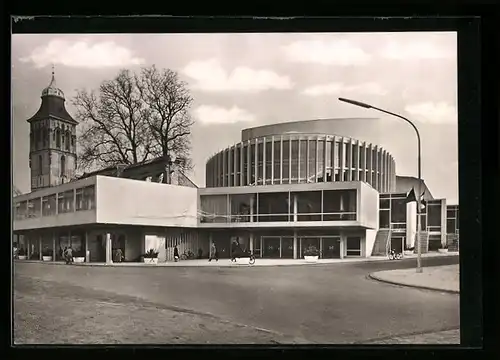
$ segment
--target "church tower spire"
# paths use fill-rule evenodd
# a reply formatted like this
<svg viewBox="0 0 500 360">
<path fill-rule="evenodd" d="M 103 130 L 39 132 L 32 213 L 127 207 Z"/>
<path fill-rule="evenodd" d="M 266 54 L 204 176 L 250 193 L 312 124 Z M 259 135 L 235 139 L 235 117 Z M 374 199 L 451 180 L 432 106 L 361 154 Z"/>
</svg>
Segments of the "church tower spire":
<svg viewBox="0 0 500 360">
<path fill-rule="evenodd" d="M 49 85 L 42 90 L 41 97 L 42 103 L 36 114 L 27 120 L 30 124 L 30 151 L 29 155 L 31 174 L 31 191 L 41 188 L 55 186 L 72 180 L 75 175 L 77 157 L 76 152 L 76 128 L 78 124 L 66 110 L 64 93 L 56 84 L 54 64 L 52 66 L 52 76 Z"/>
</svg>

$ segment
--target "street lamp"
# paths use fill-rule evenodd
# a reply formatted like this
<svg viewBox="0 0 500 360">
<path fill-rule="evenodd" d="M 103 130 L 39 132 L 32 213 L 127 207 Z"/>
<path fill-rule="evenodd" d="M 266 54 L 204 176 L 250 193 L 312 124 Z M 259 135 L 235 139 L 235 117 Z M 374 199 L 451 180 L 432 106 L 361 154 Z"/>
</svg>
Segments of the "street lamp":
<svg viewBox="0 0 500 360">
<path fill-rule="evenodd" d="M 420 199 L 421 193 L 421 143 L 419 131 L 412 121 L 398 114 L 361 102 L 349 99 L 343 98 L 338 98 L 338 100 L 353 105 L 368 109 L 372 109 L 394 116 L 403 120 L 410 124 L 415 131 L 417 138 L 418 153 L 417 157 L 418 165 L 418 174 L 417 199 L 417 230 L 416 234 L 417 240 L 417 273 L 422 273 L 421 259 L 420 232 L 421 225 L 420 210 L 421 203 Z"/>
</svg>

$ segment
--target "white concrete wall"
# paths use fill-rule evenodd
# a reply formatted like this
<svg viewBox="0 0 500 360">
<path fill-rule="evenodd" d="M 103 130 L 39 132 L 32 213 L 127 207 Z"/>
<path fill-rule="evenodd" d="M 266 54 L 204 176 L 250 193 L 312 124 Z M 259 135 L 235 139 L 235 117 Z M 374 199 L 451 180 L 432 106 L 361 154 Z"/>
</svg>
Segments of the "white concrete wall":
<svg viewBox="0 0 500 360">
<path fill-rule="evenodd" d="M 416 233 L 417 227 L 417 202 L 411 202 L 407 203 L 406 222 L 406 245 L 410 247 L 414 247 Z"/>
<path fill-rule="evenodd" d="M 177 227 L 197 227 L 197 189 L 193 188 L 111 177 L 97 176 L 96 186 L 97 223 Z"/>
<path fill-rule="evenodd" d="M 358 222 L 360 226 L 366 227 L 372 229 L 377 230 L 379 225 L 379 193 L 369 185 L 363 182 L 359 182 L 357 201 L 358 217 Z"/>
<path fill-rule="evenodd" d="M 366 257 L 370 257 L 372 254 L 373 248 L 375 241 L 377 233 L 377 230 L 369 229 L 367 229 L 365 233 L 364 249 L 364 254 L 365 255 L 361 254 Z"/>
</svg>

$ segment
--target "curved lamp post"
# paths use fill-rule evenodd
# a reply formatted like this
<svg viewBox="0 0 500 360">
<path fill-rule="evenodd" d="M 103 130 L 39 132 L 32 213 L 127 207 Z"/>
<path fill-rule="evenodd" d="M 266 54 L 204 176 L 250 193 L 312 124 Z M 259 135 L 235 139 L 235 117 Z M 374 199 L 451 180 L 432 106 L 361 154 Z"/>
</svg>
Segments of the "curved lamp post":
<svg viewBox="0 0 500 360">
<path fill-rule="evenodd" d="M 421 193 L 421 141 L 419 132 L 417 128 L 412 121 L 398 114 L 361 102 L 349 99 L 343 98 L 338 98 L 338 100 L 346 103 L 368 109 L 372 109 L 394 116 L 403 120 L 410 124 L 415 131 L 417 138 L 418 152 L 417 156 L 418 164 L 418 174 L 417 199 L 417 230 L 416 234 L 417 240 L 417 273 L 422 273 L 421 258 L 420 230 L 421 226 L 420 210 L 421 203 L 420 199 Z"/>
</svg>

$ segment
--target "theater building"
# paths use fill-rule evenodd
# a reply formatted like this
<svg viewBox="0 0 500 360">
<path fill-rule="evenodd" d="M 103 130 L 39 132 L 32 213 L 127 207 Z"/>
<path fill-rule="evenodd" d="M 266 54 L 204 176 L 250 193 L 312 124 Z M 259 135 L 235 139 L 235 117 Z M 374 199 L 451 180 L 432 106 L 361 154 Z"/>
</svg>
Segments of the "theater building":
<svg viewBox="0 0 500 360">
<path fill-rule="evenodd" d="M 331 119 L 281 123 L 242 130 L 241 141 L 211 156 L 206 162 L 206 188 L 198 188 L 167 159 L 161 158 L 126 167 L 108 168 L 71 181 L 64 181 L 76 164 L 76 149 L 73 145 L 74 122 L 49 111 L 29 119 L 32 130 L 30 160 L 32 179 L 32 192 L 14 197 L 14 234 L 20 236 L 18 247 L 26 248 L 31 258 L 41 258 L 43 253 L 52 250 L 54 260 L 58 260 L 61 249 L 70 245 L 78 252 L 83 252 L 90 262 L 112 262 L 114 249 L 121 248 L 127 261 L 140 261 L 141 255 L 151 248 L 159 250 L 159 262 L 172 260 L 175 244 L 181 252 L 189 249 L 195 253 L 200 249 L 206 259 L 211 242 L 215 243 L 222 258 L 230 256 L 233 242 L 237 239 L 242 247 L 251 251 L 258 257 L 300 259 L 308 246 L 315 245 L 323 258 L 366 257 L 386 254 L 389 248 L 400 250 L 415 247 L 417 211 L 415 202 L 408 202 L 408 192 L 419 187 L 417 178 L 396 176 L 396 159 L 379 144 L 369 141 L 361 126 L 352 126 L 362 119 Z M 448 245 L 453 250 L 458 250 L 458 205 L 447 205 L 445 199 L 435 199 L 423 180 L 420 185 L 426 205 L 421 211 L 421 246 L 424 253 Z M 57 101 L 64 104 L 64 95 L 53 83 L 42 94 L 42 102 Z M 167 183 L 155 182 L 164 174 L 167 167 L 171 177 Z"/>
</svg>

